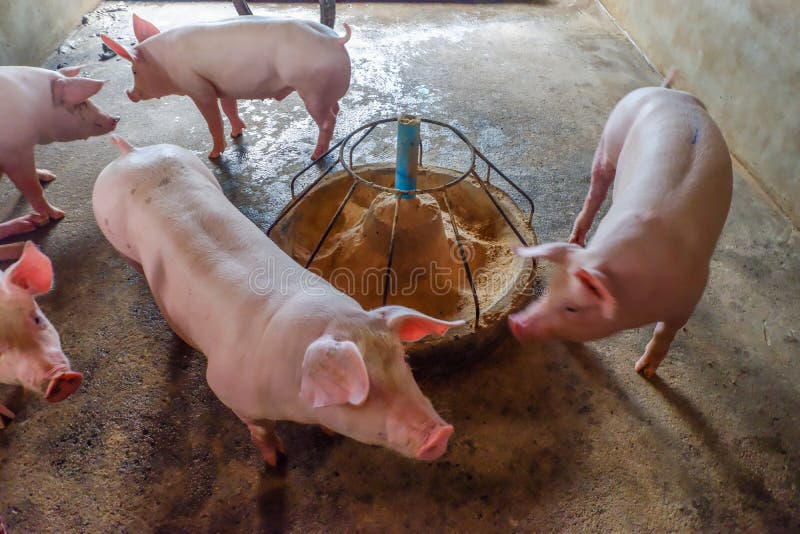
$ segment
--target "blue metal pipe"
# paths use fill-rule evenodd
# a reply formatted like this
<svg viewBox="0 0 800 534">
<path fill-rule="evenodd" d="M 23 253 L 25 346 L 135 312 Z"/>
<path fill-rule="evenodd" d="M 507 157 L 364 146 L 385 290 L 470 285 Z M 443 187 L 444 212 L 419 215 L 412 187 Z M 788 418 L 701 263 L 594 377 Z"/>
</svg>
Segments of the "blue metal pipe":
<svg viewBox="0 0 800 534">
<path fill-rule="evenodd" d="M 412 191 L 417 189 L 417 174 L 420 145 L 420 119 L 412 115 L 401 114 L 398 120 L 397 141 L 396 159 L 395 188 L 406 191 Z M 404 199 L 409 199 L 414 197 L 413 193 L 400 195 Z"/>
</svg>

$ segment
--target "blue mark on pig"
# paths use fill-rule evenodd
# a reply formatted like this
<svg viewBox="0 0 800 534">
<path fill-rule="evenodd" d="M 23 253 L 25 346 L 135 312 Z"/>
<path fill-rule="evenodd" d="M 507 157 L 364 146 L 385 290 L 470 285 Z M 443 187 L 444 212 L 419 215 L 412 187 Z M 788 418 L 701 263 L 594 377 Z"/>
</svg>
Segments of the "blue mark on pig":
<svg viewBox="0 0 800 534">
<path fill-rule="evenodd" d="M 692 138 L 691 142 L 693 145 L 696 144 L 699 132 L 699 128 L 695 128 L 694 134 Z"/>
</svg>

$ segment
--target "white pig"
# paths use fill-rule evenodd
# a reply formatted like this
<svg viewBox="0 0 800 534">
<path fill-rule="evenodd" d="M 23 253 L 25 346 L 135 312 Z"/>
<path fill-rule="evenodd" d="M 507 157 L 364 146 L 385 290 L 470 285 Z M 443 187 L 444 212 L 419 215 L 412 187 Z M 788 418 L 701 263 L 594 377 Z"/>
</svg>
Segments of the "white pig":
<svg viewBox="0 0 800 534">
<path fill-rule="evenodd" d="M 432 461 L 445 452 L 453 427 L 444 422 L 418 387 L 404 357 L 402 341 L 416 340 L 430 333 L 440 334 L 462 322 L 441 321 L 400 306 L 387 306 L 366 312 L 356 301 L 338 291 L 321 278 L 300 267 L 227 200 L 215 178 L 195 155 L 173 144 L 134 148 L 118 136 L 111 136 L 124 155 L 109 164 L 98 177 L 93 194 L 94 215 L 104 235 L 125 258 L 145 276 L 161 312 L 176 334 L 208 357 L 207 380 L 212 390 L 249 428 L 253 441 L 267 462 L 274 466 L 283 447 L 274 430 L 274 420 L 286 420 L 321 425 L 365 443 L 385 445 L 409 457 Z"/>
<path fill-rule="evenodd" d="M 522 256 L 547 259 L 557 264 L 549 283 L 549 292 L 522 312 L 509 317 L 510 327 L 517 339 L 542 339 L 554 338 L 583 341 L 601 338 L 622 330 L 657 322 L 654 334 L 634 369 L 650 378 L 666 355 L 676 332 L 688 321 L 707 284 L 710 260 L 728 213 L 732 192 L 732 170 L 729 152 L 720 130 L 696 96 L 661 86 L 634 90 L 617 104 L 606 124 L 593 160 L 590 190 L 567 243 L 551 243 L 518 250 Z M 588 246 L 584 247 L 586 235 L 613 182 L 613 202 Z"/>
<path fill-rule="evenodd" d="M 258 99 L 273 98 L 280 101 L 296 90 L 319 129 L 318 142 L 311 158 L 317 159 L 328 149 L 339 110 L 338 102 L 349 88 L 351 68 L 349 56 L 344 46 L 351 36 L 349 26 L 345 24 L 346 36 L 340 37 L 332 30 L 316 22 L 295 20 L 285 20 L 249 15 L 221 21 L 187 25 L 161 33 L 153 24 L 133 14 L 133 28 L 139 44 L 130 49 L 103 34 L 101 39 L 119 55 L 133 64 L 134 88 L 126 92 L 132 102 L 174 94 L 187 95 L 192 99 L 207 122 L 214 143 L 209 158 L 217 158 L 226 147 L 218 99 L 232 126 L 231 137 L 238 137 L 245 126 L 237 112 L 237 99 Z"/>
<path fill-rule="evenodd" d="M 0 269 L 0 383 L 18 385 L 44 396 L 48 402 L 58 402 L 67 398 L 80 387 L 83 378 L 80 373 L 71 371 L 69 362 L 62 350 L 58 333 L 39 308 L 34 297 L 50 290 L 53 278 L 51 261 L 30 242 L 26 242 L 23 248 L 4 246 L 0 247 L 0 260 L 13 259 L 13 251 L 21 254 L 18 260 L 4 272 Z M 0 415 L 13 419 L 14 413 L 0 403 Z M 0 416 L 0 429 L 5 426 Z"/>
<path fill-rule="evenodd" d="M 30 204 L 36 213 L 9 221 L 0 223 L 0 240 L 13 235 L 30 231 L 52 219 L 61 219 L 65 213 L 50 204 L 45 198 L 41 182 L 50 182 L 56 177 L 51 172 L 35 168 L 34 147 L 38 144 L 48 144 L 55 141 L 71 141 L 105 134 L 113 130 L 119 119 L 105 114 L 88 99 L 101 89 L 105 82 L 86 78 L 76 77 L 82 67 L 66 67 L 57 72 L 39 68 L 19 66 L 0 66 L 0 161 L 0 178 L 5 173 Z"/>
</svg>

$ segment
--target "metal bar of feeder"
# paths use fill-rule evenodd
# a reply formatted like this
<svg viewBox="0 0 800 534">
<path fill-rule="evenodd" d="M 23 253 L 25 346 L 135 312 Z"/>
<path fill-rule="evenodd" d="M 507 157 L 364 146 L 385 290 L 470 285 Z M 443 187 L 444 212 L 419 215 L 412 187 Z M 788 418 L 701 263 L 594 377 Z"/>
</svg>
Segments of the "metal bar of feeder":
<svg viewBox="0 0 800 534">
<path fill-rule="evenodd" d="M 327 167 L 327 169 L 316 179 L 312 185 L 316 185 L 321 179 L 331 172 L 331 170 L 339 164 L 338 160 L 337 160 Z M 293 199 L 295 195 L 294 190 L 294 186 L 295 178 L 293 178 L 291 185 L 291 192 Z"/>
<path fill-rule="evenodd" d="M 340 148 L 340 160 L 345 171 L 354 179 L 374 189 L 394 194 L 412 193 L 416 195 L 428 193 L 432 193 L 446 189 L 462 181 L 469 175 L 475 173 L 474 169 L 476 157 L 476 149 L 469 141 L 464 134 L 454 127 L 442 122 L 430 119 L 420 119 L 420 122 L 434 124 L 449 129 L 461 139 L 470 149 L 471 158 L 469 167 L 464 173 L 445 184 L 435 187 L 407 191 L 389 187 L 382 186 L 362 177 L 352 169 L 352 158 L 353 148 L 350 149 L 350 160 L 349 165 L 345 162 L 344 153 L 350 139 L 363 130 L 369 128 L 370 131 L 379 125 L 397 121 L 397 118 L 387 118 L 368 123 L 351 132 L 344 140 Z"/>
<path fill-rule="evenodd" d="M 475 322 L 473 326 L 474 331 L 478 328 L 480 313 L 480 305 L 477 293 L 468 260 L 465 253 L 458 228 L 449 203 L 446 191 L 442 191 L 442 196 L 446 207 L 457 244 L 460 258 L 462 262 L 473 297 L 475 309 Z"/>
<path fill-rule="evenodd" d="M 288 205 L 284 207 L 274 221 L 267 230 L 267 236 L 269 236 L 274 227 L 311 191 L 315 187 L 339 162 L 337 161 L 332 164 L 318 177 L 310 184 L 295 198 L 293 188 L 292 186 L 292 192 L 293 198 Z M 300 175 L 298 174 L 292 181 L 293 182 Z M 306 169 L 300 173 L 302 174 Z"/>
<path fill-rule="evenodd" d="M 393 262 L 393 258 L 397 223 L 399 217 L 400 195 L 395 195 L 395 207 L 390 238 L 386 272 L 385 271 L 382 304 L 384 306 L 386 305 L 389 293 L 391 278 L 391 267 Z"/>
<path fill-rule="evenodd" d="M 290 187 L 292 196 L 294 199 L 295 193 L 295 183 L 298 178 L 316 164 L 321 161 L 337 148 L 343 141 L 342 139 L 333 146 L 324 154 L 318 158 L 312 161 L 308 164 L 300 171 L 295 174 L 292 178 L 290 182 Z M 338 163 L 338 159 L 334 164 L 334 166 Z"/>
<path fill-rule="evenodd" d="M 523 245 L 528 246 L 527 242 L 502 208 L 487 187 L 476 173 L 474 173 L 475 179 L 497 209 L 508 225 L 512 230 Z"/>
<path fill-rule="evenodd" d="M 341 161 L 337 160 L 331 165 L 318 177 L 310 184 L 296 197 L 294 194 L 294 185 L 297 179 L 311 168 L 315 164 L 324 158 L 342 144 L 345 140 L 341 140 L 332 147 L 322 156 L 309 164 L 292 178 L 291 183 L 292 200 L 288 205 L 284 207 L 274 221 L 266 231 L 268 237 L 271 232 L 284 217 L 335 167 Z M 373 129 L 369 129 L 353 146 L 357 146 Z"/>
<path fill-rule="evenodd" d="M 528 225 L 531 226 L 533 217 L 535 210 L 535 206 L 533 201 L 530 196 L 513 181 L 510 179 L 485 156 L 475 147 L 476 155 L 482 160 L 501 177 L 519 193 L 526 199 L 529 204 L 530 208 L 528 219 Z M 488 181 L 488 170 L 487 172 L 487 183 Z"/>
<path fill-rule="evenodd" d="M 351 146 L 349 154 L 349 163 L 352 168 L 353 162 L 353 153 L 356 147 L 376 128 L 378 124 L 376 123 L 369 127 L 363 135 Z M 340 150 L 340 161 L 343 161 L 343 154 Z M 346 142 L 350 137 L 343 139 L 340 143 Z"/>
<path fill-rule="evenodd" d="M 343 199 L 316 246 L 306 263 L 304 268 L 308 269 L 331 231 L 346 204 L 352 196 L 359 182 L 354 181 L 348 192 Z"/>
</svg>

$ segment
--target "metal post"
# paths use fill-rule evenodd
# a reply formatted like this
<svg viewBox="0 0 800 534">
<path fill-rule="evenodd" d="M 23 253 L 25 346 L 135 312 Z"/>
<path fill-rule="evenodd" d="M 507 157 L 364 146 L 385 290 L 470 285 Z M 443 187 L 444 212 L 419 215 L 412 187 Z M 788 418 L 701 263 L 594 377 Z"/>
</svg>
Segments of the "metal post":
<svg viewBox="0 0 800 534">
<path fill-rule="evenodd" d="M 319 0 L 320 8 L 320 21 L 323 25 L 327 26 L 332 29 L 333 29 L 335 21 L 335 17 L 336 7 L 335 0 Z"/>
<path fill-rule="evenodd" d="M 238 15 L 242 16 L 245 15 L 251 15 L 253 14 L 246 0 L 233 0 L 233 3 Z"/>
</svg>

